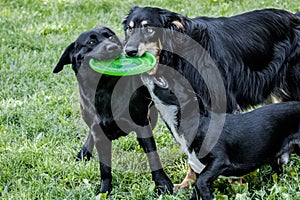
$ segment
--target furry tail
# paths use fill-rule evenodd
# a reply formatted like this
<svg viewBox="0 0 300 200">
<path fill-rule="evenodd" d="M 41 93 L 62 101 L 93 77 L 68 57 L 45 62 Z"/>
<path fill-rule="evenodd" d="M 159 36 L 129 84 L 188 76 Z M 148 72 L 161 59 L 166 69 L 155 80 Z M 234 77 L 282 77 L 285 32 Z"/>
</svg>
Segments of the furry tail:
<svg viewBox="0 0 300 200">
<path fill-rule="evenodd" d="M 288 68 L 284 83 L 280 88 L 284 89 L 283 90 L 279 90 L 279 96 L 283 98 L 281 99 L 284 101 L 289 101 L 293 100 L 300 101 L 300 86 L 299 88 L 300 80 L 300 11 L 298 11 L 295 15 L 297 20 L 295 20 L 296 24 L 294 28 L 294 37 L 291 41 L 291 51 L 289 56 L 288 65 L 290 65 Z"/>
</svg>

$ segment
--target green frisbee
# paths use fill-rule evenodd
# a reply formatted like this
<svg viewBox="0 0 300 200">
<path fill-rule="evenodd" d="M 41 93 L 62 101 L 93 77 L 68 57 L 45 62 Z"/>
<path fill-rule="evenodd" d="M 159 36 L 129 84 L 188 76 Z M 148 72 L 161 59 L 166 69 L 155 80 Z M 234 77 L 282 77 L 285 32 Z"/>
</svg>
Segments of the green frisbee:
<svg viewBox="0 0 300 200">
<path fill-rule="evenodd" d="M 154 68 L 156 63 L 156 58 L 150 53 L 146 52 L 143 56 L 139 57 L 127 57 L 123 54 L 122 54 L 117 58 L 115 60 L 105 61 L 99 61 L 94 59 L 90 59 L 89 64 L 92 69 L 97 72 L 103 74 L 115 76 L 128 76 L 140 74 L 148 71 Z"/>
</svg>

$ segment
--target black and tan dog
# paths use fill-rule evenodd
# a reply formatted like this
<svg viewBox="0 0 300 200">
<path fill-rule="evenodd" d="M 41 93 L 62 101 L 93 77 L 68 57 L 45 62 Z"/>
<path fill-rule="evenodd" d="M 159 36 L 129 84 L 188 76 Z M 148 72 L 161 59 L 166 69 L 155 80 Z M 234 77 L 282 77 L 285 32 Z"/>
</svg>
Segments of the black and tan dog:
<svg viewBox="0 0 300 200">
<path fill-rule="evenodd" d="M 282 165 L 287 163 L 291 154 L 296 153 L 300 156 L 300 102 L 288 102 L 268 105 L 243 114 L 214 113 L 208 107 L 202 106 L 205 110 L 201 112 L 206 114 L 200 114 L 195 106 L 194 92 L 186 89 L 186 79 L 180 75 L 175 75 L 169 72 L 164 79 L 164 85 L 158 82 L 156 77 L 145 74 L 142 75 L 142 80 L 148 88 L 155 104 L 164 120 L 188 157 L 190 165 L 196 173 L 196 180 L 193 194 L 191 199 L 195 200 L 197 199 L 210 200 L 214 198 L 210 188 L 214 180 L 221 176 L 242 176 L 252 171 L 265 164 L 270 164 L 276 172 L 282 172 Z"/>
<path fill-rule="evenodd" d="M 124 52 L 129 56 L 141 56 L 145 51 L 149 51 L 156 56 L 161 66 L 166 65 L 179 72 L 188 80 L 194 91 L 204 104 L 210 106 L 212 101 L 219 94 L 210 92 L 211 88 L 218 90 L 219 85 L 224 85 L 226 93 L 226 112 L 231 113 L 265 102 L 273 94 L 276 98 L 286 101 L 300 100 L 300 54 L 300 13 L 293 14 L 284 10 L 270 9 L 257 10 L 250 12 L 230 17 L 222 17 L 216 18 L 204 17 L 189 18 L 165 9 L 150 7 L 133 7 L 125 18 L 123 24 L 126 38 Z M 205 53 L 209 55 L 221 76 L 222 81 L 216 82 L 214 74 L 209 72 L 211 63 L 203 59 Z M 148 73 L 155 75 L 161 80 L 162 73 L 158 70 L 159 66 Z M 189 182 L 186 178 L 183 185 Z M 204 49 L 199 49 L 195 43 Z M 202 74 L 198 73 L 207 70 Z"/>
<path fill-rule="evenodd" d="M 227 111 L 231 112 L 240 108 L 243 110 L 263 102 L 273 93 L 277 97 L 285 101 L 296 100 L 300 100 L 300 61 L 300 13 L 294 14 L 283 10 L 271 9 L 258 10 L 230 17 L 221 17 L 217 18 L 203 17 L 189 18 L 168 10 L 152 7 L 133 7 L 125 18 L 123 24 L 126 37 L 124 51 L 128 56 L 139 56 L 143 55 L 145 51 L 149 51 L 158 57 L 160 63 L 171 67 L 181 72 L 187 77 L 193 75 L 187 75 L 193 73 L 193 67 L 190 66 L 191 60 L 182 59 L 181 55 L 175 55 L 181 53 L 190 54 L 190 59 L 201 60 L 201 56 L 186 39 L 182 39 L 178 32 L 189 37 L 201 46 L 211 57 L 223 77 L 227 96 Z M 191 83 L 196 93 L 200 94 L 204 102 L 209 104 L 211 99 L 209 93 L 205 87 L 199 85 L 200 80 L 198 83 Z M 155 73 L 155 69 L 151 73 Z"/>
<path fill-rule="evenodd" d="M 108 28 L 100 26 L 82 33 L 76 40 L 67 47 L 60 59 L 53 72 L 57 73 L 61 71 L 65 65 L 71 64 L 77 78 L 79 86 L 80 98 L 80 104 L 83 118 L 89 128 L 90 132 L 84 145 L 77 157 L 81 159 L 86 156 L 90 158 L 95 143 L 100 162 L 101 184 L 100 193 L 110 193 L 112 189 L 111 156 L 111 150 L 112 146 L 111 141 L 125 135 L 134 130 L 137 134 L 137 140 L 147 154 L 153 179 L 160 192 L 165 192 L 172 193 L 173 189 L 173 185 L 163 169 L 156 149 L 156 145 L 153 138 L 151 125 L 149 120 L 154 123 L 157 116 L 157 110 L 150 108 L 152 102 L 147 88 L 143 86 L 139 76 L 120 77 L 104 75 L 97 73 L 90 68 L 88 62 L 92 58 L 99 60 L 106 60 L 113 59 L 119 56 L 122 50 L 122 45 L 115 33 Z"/>
</svg>

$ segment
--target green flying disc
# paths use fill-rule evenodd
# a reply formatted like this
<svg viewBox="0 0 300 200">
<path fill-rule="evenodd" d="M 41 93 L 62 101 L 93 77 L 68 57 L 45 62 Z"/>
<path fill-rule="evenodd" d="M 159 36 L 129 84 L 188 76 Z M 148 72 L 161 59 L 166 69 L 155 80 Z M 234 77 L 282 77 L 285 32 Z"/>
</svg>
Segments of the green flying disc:
<svg viewBox="0 0 300 200">
<path fill-rule="evenodd" d="M 127 76 L 140 74 L 148 71 L 154 68 L 156 63 L 156 57 L 151 54 L 147 52 L 142 56 L 140 57 L 127 57 L 123 54 L 122 54 L 117 58 L 115 60 L 107 61 L 99 61 L 94 59 L 90 59 L 89 64 L 92 69 L 97 72 L 103 74 L 115 76 Z"/>
</svg>

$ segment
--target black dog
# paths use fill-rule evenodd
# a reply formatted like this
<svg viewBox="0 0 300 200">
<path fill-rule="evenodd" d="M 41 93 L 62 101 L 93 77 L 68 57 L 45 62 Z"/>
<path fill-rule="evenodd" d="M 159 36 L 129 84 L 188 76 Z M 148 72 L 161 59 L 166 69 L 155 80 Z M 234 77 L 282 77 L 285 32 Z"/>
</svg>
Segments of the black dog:
<svg viewBox="0 0 300 200">
<path fill-rule="evenodd" d="M 89 135 L 82 149 L 77 157 L 80 159 L 85 156 L 90 157 L 95 143 L 100 162 L 101 184 L 100 193 L 111 192 L 112 188 L 111 159 L 111 150 L 112 146 L 111 141 L 127 134 L 132 131 L 137 132 L 137 140 L 147 154 L 153 179 L 160 192 L 164 191 L 172 193 L 173 185 L 161 166 L 161 162 L 156 150 L 156 145 L 152 133 L 151 124 L 148 124 L 151 116 L 153 123 L 157 116 L 157 110 L 153 109 L 149 110 L 152 103 L 149 93 L 146 87 L 142 85 L 140 78 L 138 76 L 124 77 L 118 77 L 99 74 L 91 69 L 88 63 L 91 57 L 98 60 L 106 60 L 113 59 L 119 56 L 122 50 L 122 44 L 115 34 L 109 28 L 103 27 L 97 27 L 81 34 L 76 41 L 70 44 L 65 50 L 53 72 L 57 73 L 61 71 L 65 65 L 71 64 L 77 78 L 79 86 L 80 98 L 80 104 L 83 118 L 90 130 Z"/>
<path fill-rule="evenodd" d="M 124 29 L 126 38 L 124 50 L 128 56 L 140 56 L 146 51 L 153 53 L 159 61 L 160 65 L 148 73 L 155 76 L 161 81 L 168 72 L 158 70 L 166 65 L 179 72 L 188 80 L 196 94 L 196 98 L 204 104 L 211 107 L 216 112 L 224 112 L 224 98 L 226 102 L 226 112 L 232 113 L 264 102 L 272 95 L 283 101 L 300 100 L 300 47 L 300 13 L 293 14 L 283 10 L 270 9 L 258 10 L 231 17 L 210 18 L 206 17 L 189 18 L 164 9 L 149 7 L 133 7 L 123 21 Z M 219 95 L 220 87 L 225 87 L 225 97 Z M 215 74 L 216 71 L 220 74 L 222 80 L 217 82 Z M 187 183 L 191 177 L 187 176 L 183 183 Z M 212 70 L 212 66 L 216 66 L 217 70 Z M 203 107 L 199 112 L 205 112 Z M 211 106 L 214 101 L 216 106 Z M 208 55 L 212 59 L 207 59 Z M 158 82 L 163 85 L 163 81 Z"/>
<path fill-rule="evenodd" d="M 270 9 L 258 10 L 231 17 L 210 18 L 206 17 L 189 18 L 168 10 L 151 7 L 133 7 L 125 18 L 123 24 L 126 38 L 124 52 L 129 56 L 140 56 L 146 51 L 151 52 L 158 57 L 160 64 L 167 65 L 180 72 L 189 79 L 193 89 L 210 106 L 211 97 L 200 76 L 194 78 L 196 72 L 194 68 L 199 66 L 191 66 L 191 62 L 201 60 L 202 55 L 194 49 L 192 44 L 177 33 L 182 33 L 203 47 L 220 71 L 225 86 L 227 99 L 227 112 L 232 112 L 240 109 L 244 110 L 252 106 L 262 103 L 272 94 L 284 101 L 300 100 L 300 60 L 300 14 L 293 14 L 283 10 Z M 182 54 L 188 55 L 189 60 L 182 58 Z M 151 73 L 156 73 L 154 69 Z"/>
<path fill-rule="evenodd" d="M 267 105 L 245 114 L 235 114 L 215 113 L 206 108 L 206 115 L 201 115 L 195 107 L 193 91 L 187 90 L 186 81 L 182 76 L 175 76 L 171 75 L 164 80 L 164 87 L 160 84 L 154 76 L 143 74 L 142 79 L 147 86 L 154 102 L 162 117 L 185 152 L 188 156 L 189 162 L 197 177 L 193 194 L 191 199 L 197 199 L 210 200 L 214 198 L 210 188 L 214 180 L 221 176 L 242 176 L 252 171 L 265 164 L 270 164 L 277 173 L 282 171 L 282 165 L 287 163 L 291 153 L 296 153 L 300 156 L 300 102 L 290 102 Z M 173 77 L 177 77 L 175 81 Z"/>
</svg>

